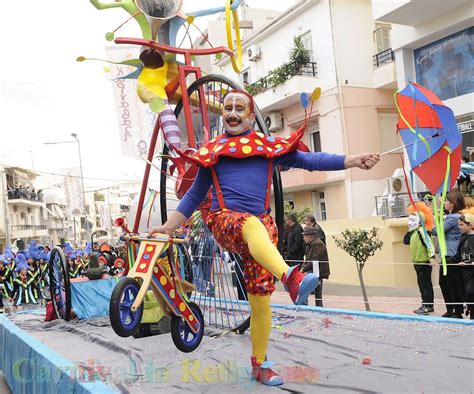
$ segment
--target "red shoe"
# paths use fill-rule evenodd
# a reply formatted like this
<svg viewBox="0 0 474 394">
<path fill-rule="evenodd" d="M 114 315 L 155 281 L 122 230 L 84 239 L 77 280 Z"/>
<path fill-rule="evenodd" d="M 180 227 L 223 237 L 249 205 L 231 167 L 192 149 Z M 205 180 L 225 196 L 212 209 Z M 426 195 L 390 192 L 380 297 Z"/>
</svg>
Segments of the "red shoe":
<svg viewBox="0 0 474 394">
<path fill-rule="evenodd" d="M 282 378 L 275 372 L 270 368 L 274 363 L 266 361 L 263 363 L 258 363 L 255 357 L 251 356 L 252 371 L 252 375 L 255 380 L 265 385 L 274 386 L 278 386 L 284 383 Z"/>
<path fill-rule="evenodd" d="M 303 274 L 299 271 L 298 266 L 294 266 L 289 268 L 288 272 L 282 276 L 281 280 L 284 285 L 285 289 L 290 293 L 290 297 L 295 305 L 301 305 L 307 302 L 308 297 L 311 292 L 315 290 L 319 283 L 318 278 L 312 273 Z"/>
</svg>

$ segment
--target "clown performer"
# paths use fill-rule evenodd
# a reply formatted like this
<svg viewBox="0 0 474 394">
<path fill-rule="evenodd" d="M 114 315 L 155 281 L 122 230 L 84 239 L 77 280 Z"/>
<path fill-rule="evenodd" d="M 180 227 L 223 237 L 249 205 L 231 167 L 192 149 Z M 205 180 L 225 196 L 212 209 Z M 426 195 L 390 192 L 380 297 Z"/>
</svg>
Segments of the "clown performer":
<svg viewBox="0 0 474 394">
<path fill-rule="evenodd" d="M 178 153 L 186 159 L 200 167 L 195 180 L 175 211 L 164 225 L 150 230 L 149 235 L 153 236 L 159 233 L 170 235 L 187 220 L 206 197 L 208 190 L 212 184 L 212 206 L 206 222 L 218 243 L 228 251 L 239 253 L 243 259 L 245 268 L 244 275 L 251 311 L 250 331 L 252 347 L 251 365 L 253 378 L 264 384 L 273 386 L 283 384 L 283 379 L 270 368 L 271 363 L 266 362 L 267 348 L 270 334 L 272 317 L 269 297 L 275 289 L 275 277 L 281 280 L 294 303 L 300 305 L 307 301 L 307 296 L 318 286 L 318 278 L 312 273 L 302 274 L 296 266 L 290 268 L 282 258 L 277 248 L 277 228 L 269 214 L 271 182 L 274 167 L 279 165 L 310 170 L 341 170 L 354 167 L 369 170 L 379 161 L 379 154 L 367 153 L 354 156 L 323 153 L 305 153 L 297 150 L 305 126 L 287 138 L 265 137 L 262 133 L 251 131 L 256 118 L 252 96 L 244 91 L 230 90 L 224 97 L 222 116 L 225 133 L 207 143 L 191 156 L 187 157 L 177 148 Z"/>
<path fill-rule="evenodd" d="M 422 300 L 422 305 L 417 309 L 413 311 L 415 314 L 424 315 L 434 312 L 434 293 L 431 279 L 432 271 L 432 262 L 434 262 L 435 252 L 431 236 L 431 231 L 434 226 L 434 218 L 431 209 L 422 202 L 419 202 L 414 205 L 410 205 L 407 210 L 409 214 L 408 223 L 408 232 L 405 234 L 403 243 L 410 246 L 410 256 L 416 272 L 418 285 Z"/>
</svg>

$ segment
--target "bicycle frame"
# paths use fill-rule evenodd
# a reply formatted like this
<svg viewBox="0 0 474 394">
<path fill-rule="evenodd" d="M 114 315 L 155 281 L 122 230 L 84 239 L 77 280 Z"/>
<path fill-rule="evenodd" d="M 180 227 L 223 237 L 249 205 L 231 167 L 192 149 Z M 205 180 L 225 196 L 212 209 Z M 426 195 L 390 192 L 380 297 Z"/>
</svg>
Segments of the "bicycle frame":
<svg viewBox="0 0 474 394">
<path fill-rule="evenodd" d="M 195 291 L 197 287 L 183 279 L 176 276 L 173 265 L 172 252 L 168 254 L 168 259 L 171 269 L 171 277 L 166 273 L 164 269 L 158 262 L 158 258 L 166 247 L 171 243 L 184 243 L 183 239 L 172 239 L 165 235 L 160 236 L 156 238 L 149 238 L 137 236 L 127 236 L 124 238 L 129 241 L 140 241 L 140 245 L 134 266 L 129 271 L 127 276 L 136 280 L 140 279 L 140 289 L 131 307 L 132 312 L 135 312 L 142 304 L 147 291 L 151 286 L 154 295 L 164 313 L 169 316 L 172 314 L 184 318 L 192 331 L 196 334 L 200 329 L 200 323 L 183 297 L 183 293 Z"/>
</svg>

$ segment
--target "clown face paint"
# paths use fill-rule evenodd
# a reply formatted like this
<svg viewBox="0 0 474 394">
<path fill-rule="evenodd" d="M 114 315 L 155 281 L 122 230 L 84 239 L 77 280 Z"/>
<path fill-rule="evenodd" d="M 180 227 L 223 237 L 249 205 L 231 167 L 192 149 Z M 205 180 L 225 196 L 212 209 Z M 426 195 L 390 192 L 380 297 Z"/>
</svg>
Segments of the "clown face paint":
<svg viewBox="0 0 474 394">
<path fill-rule="evenodd" d="M 250 99 L 243 94 L 237 93 L 231 93 L 226 96 L 222 114 L 224 126 L 227 133 L 231 135 L 239 135 L 252 128 L 255 119 L 255 115 L 250 108 Z"/>
<path fill-rule="evenodd" d="M 418 215 L 419 214 L 410 214 L 408 218 L 408 229 L 409 231 L 413 231 L 417 229 L 420 225 L 420 219 Z"/>
</svg>

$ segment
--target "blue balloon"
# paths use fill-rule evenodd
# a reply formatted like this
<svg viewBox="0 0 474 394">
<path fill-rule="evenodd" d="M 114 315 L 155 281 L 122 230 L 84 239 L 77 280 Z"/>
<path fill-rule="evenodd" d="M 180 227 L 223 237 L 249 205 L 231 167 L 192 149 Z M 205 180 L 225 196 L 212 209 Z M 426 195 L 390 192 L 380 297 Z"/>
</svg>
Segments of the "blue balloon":
<svg viewBox="0 0 474 394">
<path fill-rule="evenodd" d="M 309 105 L 309 98 L 307 93 L 306 92 L 302 92 L 299 97 L 301 106 L 305 109 L 307 109 Z"/>
</svg>

